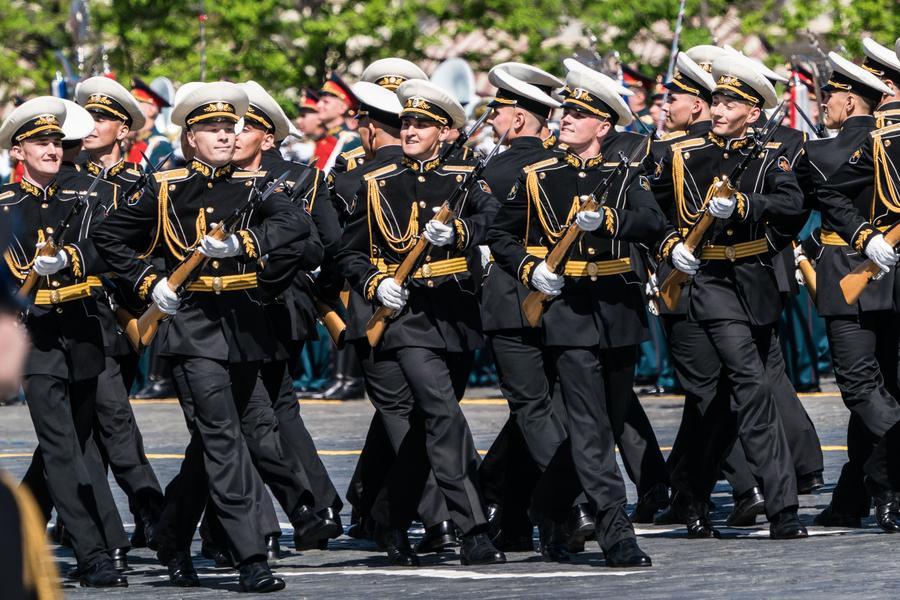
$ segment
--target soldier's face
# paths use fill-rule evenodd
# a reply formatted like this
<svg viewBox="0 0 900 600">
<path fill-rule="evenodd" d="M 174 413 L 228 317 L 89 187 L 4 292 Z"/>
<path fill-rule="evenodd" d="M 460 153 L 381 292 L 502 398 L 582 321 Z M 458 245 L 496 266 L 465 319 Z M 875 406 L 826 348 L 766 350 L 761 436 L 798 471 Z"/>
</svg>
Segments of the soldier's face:
<svg viewBox="0 0 900 600">
<path fill-rule="evenodd" d="M 303 133 L 308 136 L 318 136 L 323 129 L 322 121 L 318 113 L 314 111 L 304 110 L 299 116 L 297 120 L 297 128 Z"/>
<path fill-rule="evenodd" d="M 666 115 L 665 124 L 667 131 L 674 131 L 685 130 L 689 127 L 696 104 L 699 100 L 694 96 L 689 94 L 675 93 L 669 93 L 668 100 L 663 109 Z"/>
<path fill-rule="evenodd" d="M 824 113 L 824 123 L 827 129 L 839 129 L 843 123 L 847 116 L 847 102 L 849 95 L 847 92 L 826 92 L 823 105 Z"/>
<path fill-rule="evenodd" d="M 329 123 L 344 115 L 348 109 L 348 105 L 342 100 L 334 95 L 323 94 L 319 99 L 317 105 L 318 114 L 323 123 Z"/>
<path fill-rule="evenodd" d="M 228 122 L 202 123 L 194 124 L 188 134 L 188 141 L 197 158 L 214 167 L 224 166 L 232 160 L 234 154 L 236 137 L 234 123 Z"/>
<path fill-rule="evenodd" d="M 31 180 L 49 180 L 56 176 L 60 167 L 63 154 L 61 136 L 53 135 L 25 141 L 13 146 L 10 150 L 10 155 L 24 165 L 25 175 Z"/>
<path fill-rule="evenodd" d="M 246 123 L 241 132 L 236 136 L 235 143 L 235 149 L 233 161 L 238 165 L 242 165 L 247 162 L 252 161 L 264 150 L 271 147 L 274 141 L 273 135 L 258 127 L 253 124 Z"/>
<path fill-rule="evenodd" d="M 560 143 L 568 144 L 576 152 L 602 139 L 607 133 L 611 127 L 609 121 L 577 110 L 565 108 L 560 124 L 560 132 L 559 139 Z"/>
<path fill-rule="evenodd" d="M 449 127 L 441 125 L 434 121 L 406 117 L 402 119 L 401 134 L 401 146 L 404 153 L 409 156 L 418 160 L 426 160 L 435 156 L 440 143 L 449 137 Z"/>
<path fill-rule="evenodd" d="M 761 113 L 761 109 L 748 103 L 720 94 L 715 94 L 711 107 L 712 131 L 719 136 L 727 138 L 741 137 L 745 134 L 747 128 L 758 120 Z"/>
<path fill-rule="evenodd" d="M 516 108 L 513 106 L 501 106 L 493 109 L 492 114 L 486 122 L 492 127 L 492 135 L 494 143 L 498 142 L 501 136 L 515 126 L 516 116 Z"/>
<path fill-rule="evenodd" d="M 108 149 L 125 139 L 129 132 L 129 127 L 122 121 L 93 113 L 92 114 L 94 121 L 95 128 L 83 141 L 83 148 L 89 152 Z"/>
</svg>

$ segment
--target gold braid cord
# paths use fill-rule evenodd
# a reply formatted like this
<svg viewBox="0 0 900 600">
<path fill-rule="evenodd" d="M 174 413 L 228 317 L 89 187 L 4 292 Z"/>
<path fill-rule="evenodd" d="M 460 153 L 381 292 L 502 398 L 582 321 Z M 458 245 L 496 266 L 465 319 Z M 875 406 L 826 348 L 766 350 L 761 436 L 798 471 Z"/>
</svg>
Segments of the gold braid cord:
<svg viewBox="0 0 900 600">
<path fill-rule="evenodd" d="M 529 202 L 534 205 L 537 214 L 543 230 L 548 239 L 551 244 L 556 244 L 563 236 L 567 227 L 571 222 L 575 215 L 578 211 L 580 206 L 579 200 L 577 196 L 573 197 L 572 205 L 565 221 L 562 227 L 558 229 L 554 228 L 547 218 L 541 203 L 540 188 L 538 181 L 538 177 L 536 172 L 530 171 L 526 177 L 526 190 Z"/>
<path fill-rule="evenodd" d="M 9 249 L 4 254 L 4 258 L 12 274 L 19 280 L 26 280 L 28 271 L 33 267 L 34 261 L 38 254 L 39 251 L 36 247 L 34 256 L 31 261 L 23 265 L 18 262 Z M 41 244 L 46 242 L 46 238 L 43 229 L 37 229 L 37 244 Z"/>
<path fill-rule="evenodd" d="M 374 247 L 372 233 L 372 220 L 373 214 L 382 236 L 393 251 L 399 254 L 405 254 L 415 245 L 419 231 L 418 216 L 418 206 L 416 202 L 411 202 L 410 218 L 405 233 L 399 236 L 393 234 L 390 228 L 384 220 L 384 216 L 381 207 L 381 199 L 378 181 L 374 178 L 368 181 L 367 199 L 369 204 L 368 211 L 368 223 L 370 246 Z"/>
<path fill-rule="evenodd" d="M 900 198 L 898 198 L 898 192 L 890 172 L 890 166 L 883 142 L 880 136 L 874 136 L 873 143 L 873 157 L 875 176 L 875 195 L 873 195 L 871 216 L 875 214 L 875 204 L 876 198 L 890 211 L 896 213 L 900 212 Z"/>
</svg>

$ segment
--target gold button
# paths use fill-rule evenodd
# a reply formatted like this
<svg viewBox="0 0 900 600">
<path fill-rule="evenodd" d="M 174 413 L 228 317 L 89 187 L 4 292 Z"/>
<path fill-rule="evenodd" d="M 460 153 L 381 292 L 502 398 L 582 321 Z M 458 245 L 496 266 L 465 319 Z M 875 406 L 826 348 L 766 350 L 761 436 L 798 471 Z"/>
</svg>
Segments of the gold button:
<svg viewBox="0 0 900 600">
<path fill-rule="evenodd" d="M 434 287 L 434 283 L 433 280 L 428 280 L 426 283 L 427 287 L 432 288 Z"/>
<path fill-rule="evenodd" d="M 47 209 L 49 205 L 46 203 L 42 203 L 41 206 L 42 209 Z"/>
<path fill-rule="evenodd" d="M 432 259 L 433 258 L 429 255 L 426 255 L 425 260 L 426 262 L 430 262 Z"/>
<path fill-rule="evenodd" d="M 212 188 L 213 187 L 213 183 L 211 182 L 207 182 L 207 186 L 208 188 Z"/>
<path fill-rule="evenodd" d="M 889 147 L 891 144 L 891 140 L 889 139 L 883 141 L 885 147 Z"/>
<path fill-rule="evenodd" d="M 732 261 L 736 260 L 736 251 L 734 247 L 732 246 L 726 246 L 724 250 L 725 257 Z"/>
<path fill-rule="evenodd" d="M 385 181 L 381 180 L 380 182 L 379 180 L 379 185 L 380 187 L 384 187 L 385 185 Z"/>
<path fill-rule="evenodd" d="M 217 276 L 213 278 L 212 282 L 212 286 L 213 290 L 216 294 L 220 294 L 223 288 L 223 283 L 222 278 Z"/>
<path fill-rule="evenodd" d="M 730 153 L 726 152 L 722 154 L 724 159 L 728 159 L 729 158 L 729 154 Z"/>
<path fill-rule="evenodd" d="M 217 269 L 220 267 L 220 262 L 217 260 L 213 260 L 211 264 L 212 268 Z"/>
<path fill-rule="evenodd" d="M 207 213 L 211 213 L 214 212 L 214 207 L 208 207 L 205 209 Z"/>
<path fill-rule="evenodd" d="M 58 288 L 60 285 L 59 281 L 53 280 L 55 281 L 51 281 L 51 285 Z"/>
<path fill-rule="evenodd" d="M 456 181 L 458 182 L 462 182 L 463 178 L 462 175 L 456 175 Z"/>
<path fill-rule="evenodd" d="M 50 300 L 52 304 L 58 304 L 60 300 L 60 295 L 58 291 L 56 290 L 52 290 L 50 294 Z"/>
<path fill-rule="evenodd" d="M 423 175 L 419 175 L 417 178 L 417 179 L 420 183 L 424 183 L 425 182 L 425 178 Z"/>
<path fill-rule="evenodd" d="M 587 262 L 587 274 L 593 278 L 597 277 L 599 270 L 598 264 L 595 262 Z"/>
<path fill-rule="evenodd" d="M 7 212 L 9 211 L 9 207 L 8 206 L 4 206 L 3 208 L 3 212 Z"/>
<path fill-rule="evenodd" d="M 422 266 L 422 272 L 425 277 L 431 277 L 432 273 L 432 268 L 430 264 L 426 264 Z"/>
<path fill-rule="evenodd" d="M 685 152 L 684 155 L 684 159 L 689 159 L 690 157 L 690 152 Z"/>
<path fill-rule="evenodd" d="M 586 173 L 583 171 L 579 171 L 578 173 L 578 177 L 580 178 L 584 178 L 586 177 Z"/>
<path fill-rule="evenodd" d="M 726 234 L 729 235 L 729 236 L 734 234 L 734 233 L 733 229 L 730 228 L 726 230 Z"/>
<path fill-rule="evenodd" d="M 54 230 L 53 227 L 46 227 L 45 229 L 48 234 L 53 234 Z"/>
<path fill-rule="evenodd" d="M 63 309 L 60 307 L 56 307 L 55 311 L 56 311 L 57 314 L 61 314 L 63 313 Z"/>
<path fill-rule="evenodd" d="M 419 205 L 421 208 L 425 208 L 427 205 L 425 201 L 419 201 Z"/>
<path fill-rule="evenodd" d="M 541 172 L 539 175 L 539 179 L 545 179 L 546 175 L 545 173 Z"/>
<path fill-rule="evenodd" d="M 249 180 L 245 182 L 245 186 L 248 187 L 250 187 L 252 185 L 252 181 Z"/>
<path fill-rule="evenodd" d="M 176 187 L 174 184 L 170 184 L 168 188 L 170 192 L 171 191 L 173 191 L 177 188 Z"/>
<path fill-rule="evenodd" d="M 596 253 L 596 249 L 591 247 L 587 249 L 587 253 L 590 255 L 595 255 Z"/>
</svg>

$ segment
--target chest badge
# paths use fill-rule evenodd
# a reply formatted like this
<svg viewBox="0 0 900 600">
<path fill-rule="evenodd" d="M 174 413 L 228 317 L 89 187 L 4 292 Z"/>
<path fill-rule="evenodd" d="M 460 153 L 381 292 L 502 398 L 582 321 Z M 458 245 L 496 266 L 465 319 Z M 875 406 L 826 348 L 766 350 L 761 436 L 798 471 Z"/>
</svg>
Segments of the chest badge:
<svg viewBox="0 0 900 600">
<path fill-rule="evenodd" d="M 784 155 L 778 158 L 777 164 L 779 169 L 786 173 L 790 173 L 792 170 L 790 163 Z"/>
<path fill-rule="evenodd" d="M 861 156 L 861 149 L 858 149 L 854 152 L 853 152 L 849 159 L 849 163 L 854 165 L 857 164 Z"/>
</svg>

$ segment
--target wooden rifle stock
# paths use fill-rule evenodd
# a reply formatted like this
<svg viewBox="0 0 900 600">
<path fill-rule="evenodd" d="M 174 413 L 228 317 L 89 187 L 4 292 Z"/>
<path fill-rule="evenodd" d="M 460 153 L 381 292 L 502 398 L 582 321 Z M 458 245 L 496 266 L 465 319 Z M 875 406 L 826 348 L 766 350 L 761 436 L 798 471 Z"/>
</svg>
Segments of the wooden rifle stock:
<svg viewBox="0 0 900 600">
<path fill-rule="evenodd" d="M 558 268 L 562 265 L 571 247 L 576 244 L 584 232 L 573 222 L 561 240 L 554 246 L 545 259 L 547 266 L 552 273 L 556 273 Z M 539 291 L 531 291 L 522 304 L 522 311 L 531 328 L 539 325 L 544 308 L 544 303 L 552 297 Z M 578 211 L 596 211 L 599 206 L 594 196 L 589 196 L 582 204 Z"/>
<path fill-rule="evenodd" d="M 167 283 L 172 291 L 177 292 L 187 283 L 194 271 L 202 267 L 208 258 L 195 248 L 187 258 L 178 265 L 168 277 Z M 158 330 L 159 324 L 167 315 L 160 309 L 156 303 L 152 302 L 148 308 L 137 320 L 137 330 L 139 338 L 139 349 L 147 347 L 151 342 Z M 208 235 L 220 241 L 225 239 L 226 235 L 225 228 L 219 223 Z"/>
<path fill-rule="evenodd" d="M 851 272 L 843 277 L 840 282 L 840 286 L 845 300 L 847 304 L 851 305 L 856 303 L 868 284 L 873 278 L 877 278 L 882 272 L 880 268 L 871 260 L 866 260 Z M 900 224 L 895 224 L 888 229 L 884 234 L 885 241 L 893 247 L 896 247 L 900 241 Z"/>
<path fill-rule="evenodd" d="M 416 244 L 399 265 L 394 275 L 394 281 L 399 285 L 403 286 L 415 270 L 420 258 L 431 245 L 423 236 L 418 239 Z M 366 328 L 366 337 L 371 347 L 376 347 L 381 340 L 387 327 L 388 320 L 396 315 L 396 311 L 382 305 L 374 313 L 367 323 Z M 433 219 L 445 224 L 453 217 L 453 213 L 446 201 Z"/>
<path fill-rule="evenodd" d="M 138 328 L 138 318 L 134 316 L 131 312 L 121 307 L 117 307 L 115 310 L 116 319 L 119 326 L 131 346 L 136 352 L 140 352 L 141 348 L 140 335 Z"/>
<path fill-rule="evenodd" d="M 659 296 L 669 310 L 676 310 L 683 288 L 689 279 L 689 275 L 677 269 L 673 269 L 659 287 Z M 694 254 L 703 241 L 704 237 L 716 218 L 706 209 L 701 217 L 690 230 L 683 242 L 687 250 Z M 735 192 L 726 176 L 720 181 L 716 183 L 717 188 L 713 194 L 717 197 L 728 197 Z"/>
<path fill-rule="evenodd" d="M 336 308 L 325 302 L 315 297 L 314 303 L 320 322 L 324 325 L 330 336 L 335 347 L 339 349 L 343 347 L 345 339 L 346 325 Z"/>
</svg>

